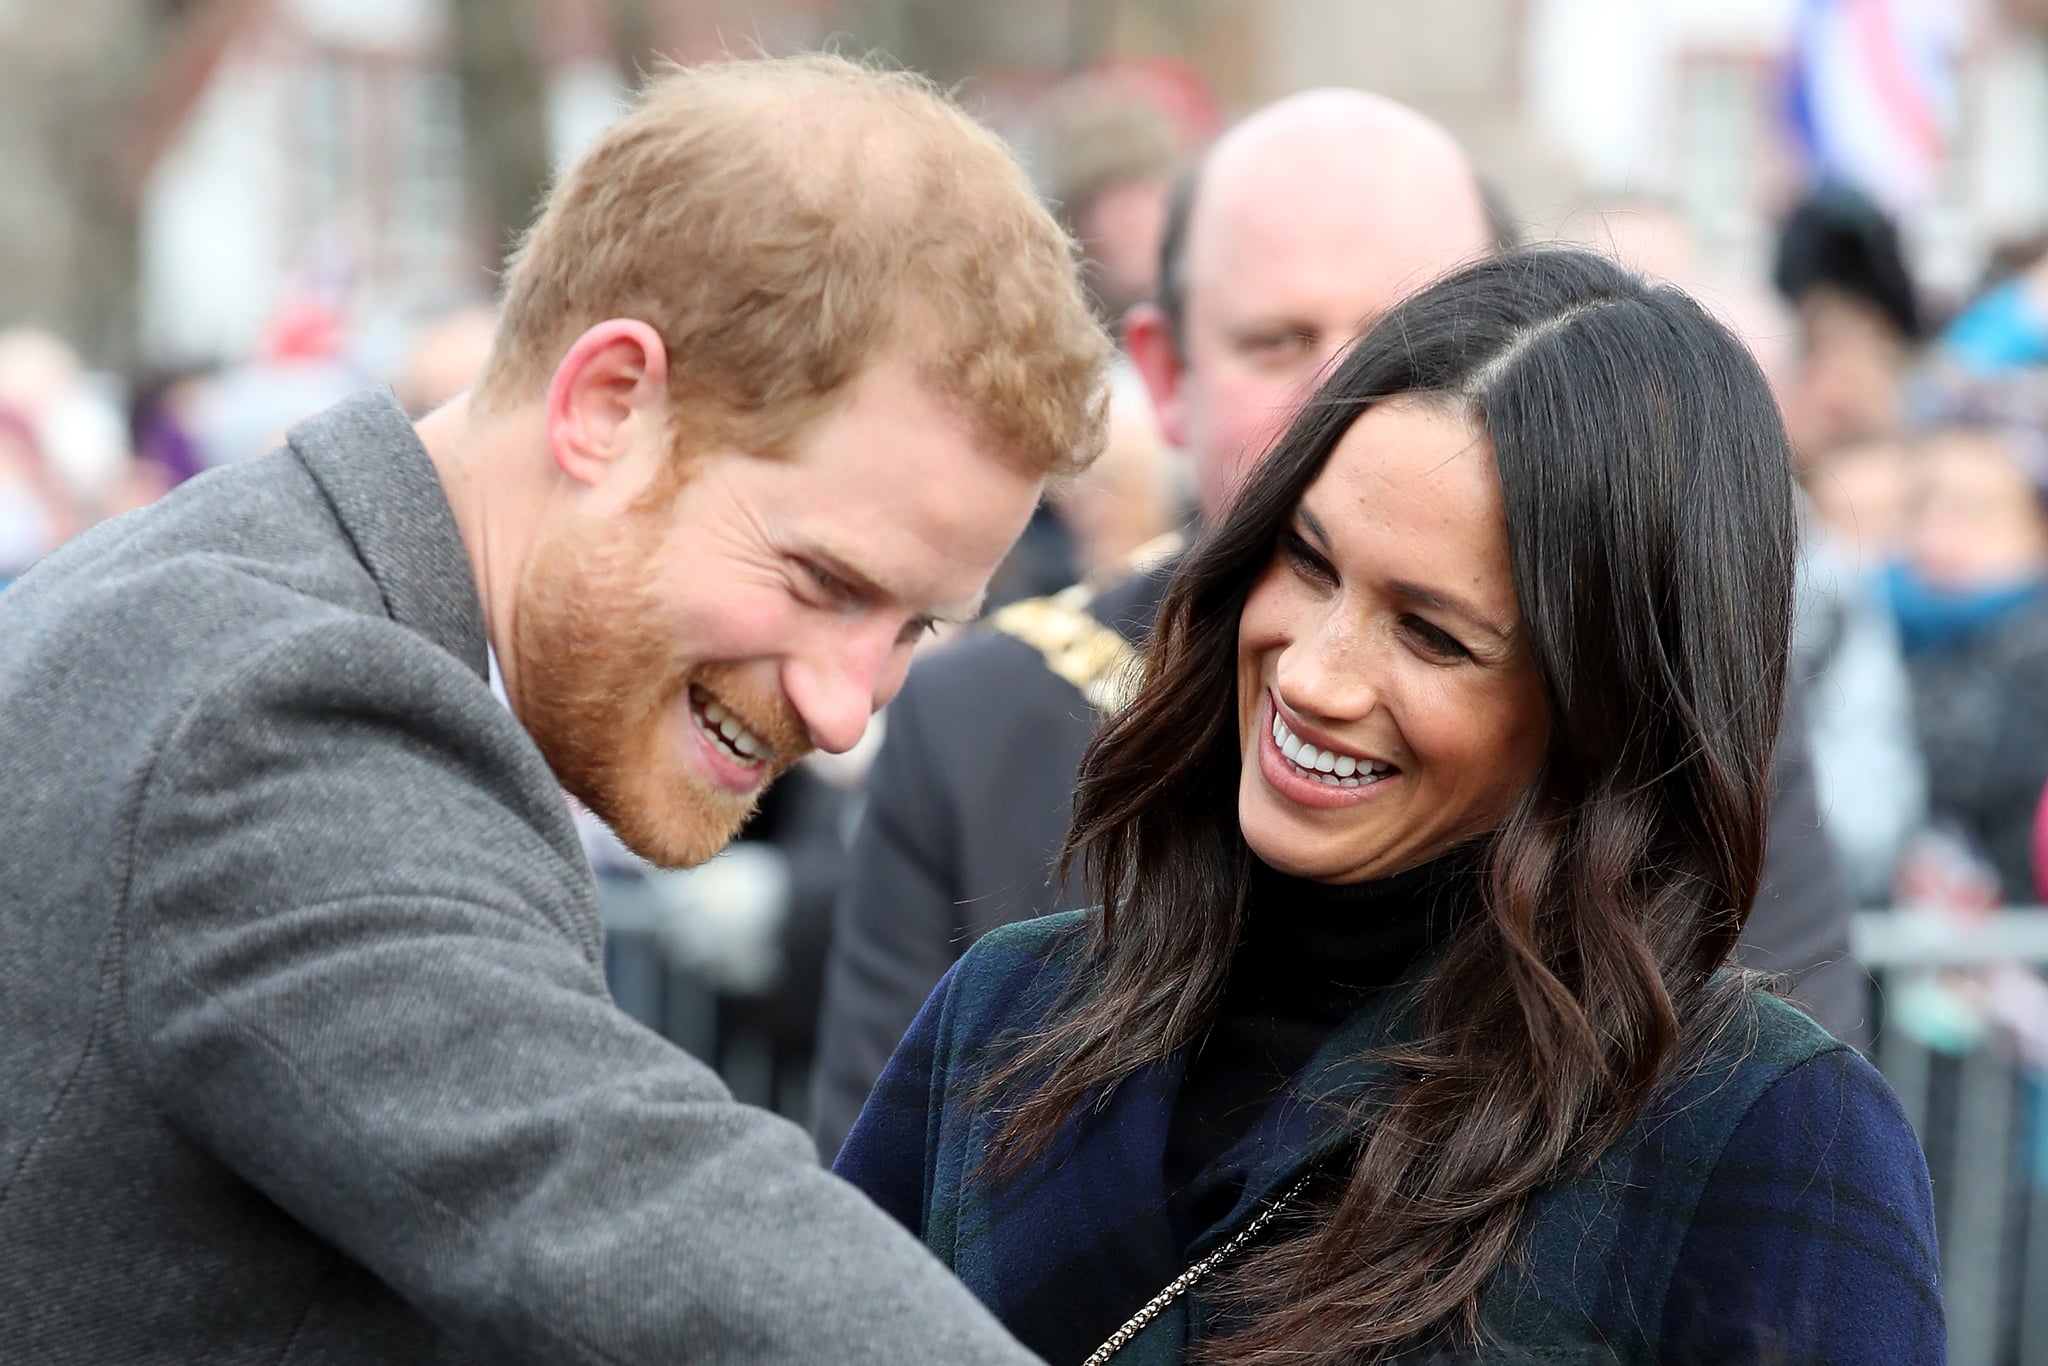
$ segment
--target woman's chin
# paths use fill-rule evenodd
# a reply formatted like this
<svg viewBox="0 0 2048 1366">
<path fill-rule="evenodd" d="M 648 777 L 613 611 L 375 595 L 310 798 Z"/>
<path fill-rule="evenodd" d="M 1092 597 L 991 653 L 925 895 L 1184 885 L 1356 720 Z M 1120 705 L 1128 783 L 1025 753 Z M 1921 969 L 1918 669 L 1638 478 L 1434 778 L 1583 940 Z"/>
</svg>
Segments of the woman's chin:
<svg viewBox="0 0 2048 1366">
<path fill-rule="evenodd" d="M 1252 855 L 1276 872 L 1299 879 L 1332 884 L 1347 884 L 1370 880 L 1399 870 L 1403 855 L 1377 840 L 1365 848 L 1362 841 L 1348 845 L 1333 837 L 1331 830 L 1314 828 L 1284 806 L 1248 793 L 1239 806 L 1240 833 Z"/>
<path fill-rule="evenodd" d="M 1342 870 L 1334 866 L 1328 835 L 1317 838 L 1314 832 L 1284 829 L 1286 823 L 1277 812 L 1240 810 L 1240 830 L 1253 856 L 1283 875 L 1316 881 L 1338 880 Z"/>
</svg>

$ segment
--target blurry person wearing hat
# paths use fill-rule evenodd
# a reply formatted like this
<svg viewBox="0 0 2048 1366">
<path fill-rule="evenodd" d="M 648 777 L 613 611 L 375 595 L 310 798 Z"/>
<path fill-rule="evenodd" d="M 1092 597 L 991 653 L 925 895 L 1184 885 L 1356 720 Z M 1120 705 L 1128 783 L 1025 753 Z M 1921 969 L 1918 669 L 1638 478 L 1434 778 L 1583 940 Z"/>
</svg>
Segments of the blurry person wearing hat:
<svg viewBox="0 0 2048 1366">
<path fill-rule="evenodd" d="M 1799 353 L 1780 397 L 1796 457 L 1807 459 L 1843 444 L 1891 433 L 1901 424 L 1905 380 L 1923 331 L 1920 305 L 1895 224 L 1870 199 L 1847 187 L 1828 187 L 1799 202 L 1781 227 L 1772 279 L 1798 315 Z"/>
<path fill-rule="evenodd" d="M 1798 675 L 1810 687 L 1812 758 L 1826 834 L 1840 853 L 1844 879 L 1856 900 L 1873 906 L 1891 903 L 1895 865 L 1926 814 L 1924 766 L 1912 736 L 1910 688 L 1894 628 L 1877 585 L 1903 532 L 1909 478 L 1903 431 L 1909 381 L 1923 333 L 1922 310 L 1896 225 L 1872 200 L 1846 186 L 1822 186 L 1796 205 L 1781 226 L 1772 281 L 1797 314 L 1796 349 L 1780 376 L 1779 395 L 1798 474 L 1811 500 L 1801 559 L 1795 653 Z"/>
</svg>

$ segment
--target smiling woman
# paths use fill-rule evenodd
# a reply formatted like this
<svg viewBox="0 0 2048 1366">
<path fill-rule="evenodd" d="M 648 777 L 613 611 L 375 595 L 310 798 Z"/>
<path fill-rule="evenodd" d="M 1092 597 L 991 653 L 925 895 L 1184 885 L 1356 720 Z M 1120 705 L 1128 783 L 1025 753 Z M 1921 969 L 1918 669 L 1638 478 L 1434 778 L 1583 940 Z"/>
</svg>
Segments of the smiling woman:
<svg viewBox="0 0 2048 1366">
<path fill-rule="evenodd" d="M 1322 882 L 1352 883 L 1410 868 L 1457 841 L 1494 829 L 1535 770 L 1549 729 L 1542 680 L 1519 623 L 1499 481 L 1488 442 L 1460 401 L 1434 396 L 1390 400 L 1370 408 L 1341 438 L 1279 539 L 1278 552 L 1248 592 L 1239 618 L 1240 826 L 1248 847 L 1270 867 Z"/>
<path fill-rule="evenodd" d="M 1785 437 L 1765 381 L 1739 343 L 1685 296 L 1579 252 L 1505 255 L 1451 276 L 1395 309 L 1354 346 L 1174 579 L 1133 702 L 1103 728 L 1084 762 L 1067 857 L 1085 861 L 1102 906 L 992 932 L 959 962 L 912 1028 L 841 1153 L 837 1167 L 908 1224 L 1035 1350 L 1053 1361 L 1939 1362 L 1943 1346 L 1926 1166 L 1893 1096 L 1870 1066 L 1748 975 L 1724 967 L 1758 889 L 1786 658 L 1795 527 Z"/>
</svg>

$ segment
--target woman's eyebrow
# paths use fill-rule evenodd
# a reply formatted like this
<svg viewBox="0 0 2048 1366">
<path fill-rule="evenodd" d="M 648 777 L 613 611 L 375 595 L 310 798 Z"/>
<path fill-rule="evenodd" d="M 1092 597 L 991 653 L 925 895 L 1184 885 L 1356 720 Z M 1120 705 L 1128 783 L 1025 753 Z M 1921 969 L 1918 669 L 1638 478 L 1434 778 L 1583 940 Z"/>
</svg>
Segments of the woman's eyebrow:
<svg viewBox="0 0 2048 1366">
<path fill-rule="evenodd" d="M 1455 594 L 1407 581 L 1399 581 L 1387 585 L 1392 591 L 1407 599 L 1457 617 L 1502 642 L 1511 640 L 1514 633 L 1468 601 Z M 1326 554 L 1332 553 L 1328 532 L 1305 505 L 1298 505 L 1294 514 L 1304 536 Z"/>
<path fill-rule="evenodd" d="M 1328 552 L 1331 548 L 1328 533 L 1304 504 L 1298 504 L 1295 510 L 1295 518 L 1301 525 L 1306 533 L 1306 537 L 1315 543 L 1319 549 Z"/>
<path fill-rule="evenodd" d="M 1406 581 L 1394 581 L 1387 587 L 1402 597 L 1457 617 L 1504 642 L 1512 639 L 1513 631 L 1495 621 L 1472 604 L 1454 594 Z"/>
</svg>

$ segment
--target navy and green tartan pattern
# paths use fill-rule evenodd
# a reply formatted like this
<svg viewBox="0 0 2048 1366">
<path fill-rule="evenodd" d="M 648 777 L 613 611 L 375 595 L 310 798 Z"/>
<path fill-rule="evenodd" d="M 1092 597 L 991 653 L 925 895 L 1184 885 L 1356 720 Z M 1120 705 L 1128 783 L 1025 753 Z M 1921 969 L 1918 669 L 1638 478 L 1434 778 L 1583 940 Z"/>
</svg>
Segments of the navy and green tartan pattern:
<svg viewBox="0 0 2048 1366">
<path fill-rule="evenodd" d="M 1479 1353 L 1419 1354 L 1412 1360 L 1534 1364 L 1775 1362 L 1787 1366 L 1925 1366 L 1945 1359 L 1932 1212 L 1924 1160 L 1889 1088 L 1869 1065 L 1788 1004 L 1759 994 L 1706 1063 L 1674 1082 L 1623 1139 L 1582 1176 L 1553 1183 L 1531 1204 L 1516 1256 L 1497 1273 L 1481 1304 L 1485 1342 Z M 883 1075 L 835 1166 L 920 1237 L 1024 1342 L 1052 1363 L 1078 1362 L 1189 1262 L 1224 1242 L 1306 1169 L 1357 1142 L 1340 1101 L 1369 1095 L 1377 1073 L 1367 1055 L 1402 1036 L 1404 991 L 1390 991 L 1349 1020 L 1242 1139 L 1197 1180 L 1217 1187 L 1231 1212 L 1183 1247 L 1167 1221 L 1162 1159 L 1184 1054 L 1141 1071 L 1063 1131 L 1050 1153 L 1013 1181 L 977 1173 L 999 1120 L 976 1100 L 982 1067 L 1019 1033 L 1038 1024 L 1081 964 L 1083 912 L 1005 926 L 982 939 L 936 989 Z M 1117 1358 L 1120 1364 L 1181 1362 L 1192 1339 L 1218 1322 L 1198 1289 L 1155 1319 Z"/>
</svg>

